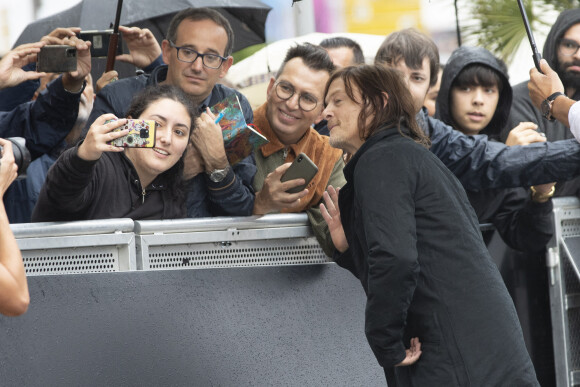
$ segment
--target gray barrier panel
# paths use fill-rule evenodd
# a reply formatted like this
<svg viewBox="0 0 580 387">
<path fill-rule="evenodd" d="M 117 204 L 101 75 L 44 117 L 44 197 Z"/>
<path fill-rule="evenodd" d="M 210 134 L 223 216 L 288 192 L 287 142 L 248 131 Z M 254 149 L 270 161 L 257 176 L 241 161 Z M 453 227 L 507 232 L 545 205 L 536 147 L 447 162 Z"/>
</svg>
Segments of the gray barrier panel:
<svg viewBox="0 0 580 387">
<path fill-rule="evenodd" d="M 359 282 L 349 273 L 334 264 L 296 266 L 124 272 L 30 277 L 31 306 L 24 316 L 14 318 L 0 317 L 0 385 L 5 386 L 304 386 L 385 386 L 384 374 L 369 348 L 363 333 L 365 295 Z"/>
</svg>

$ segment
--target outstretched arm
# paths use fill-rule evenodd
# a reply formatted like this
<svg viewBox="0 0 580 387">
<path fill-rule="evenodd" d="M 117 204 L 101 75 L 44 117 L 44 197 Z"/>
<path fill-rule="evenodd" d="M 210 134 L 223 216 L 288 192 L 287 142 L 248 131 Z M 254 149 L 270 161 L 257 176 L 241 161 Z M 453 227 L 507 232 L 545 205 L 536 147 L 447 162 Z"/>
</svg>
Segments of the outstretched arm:
<svg viewBox="0 0 580 387">
<path fill-rule="evenodd" d="M 3 201 L 0 199 L 0 313 L 10 316 L 16 316 L 22 314 L 27 310 L 29 303 L 29 295 L 26 277 L 21 253 L 10 227 Z M 3 148 L 3 154 L 0 160 L 0 197 L 2 197 L 7 189 L 17 176 L 17 169 L 12 151 L 11 142 L 0 138 L 0 144 Z"/>
</svg>

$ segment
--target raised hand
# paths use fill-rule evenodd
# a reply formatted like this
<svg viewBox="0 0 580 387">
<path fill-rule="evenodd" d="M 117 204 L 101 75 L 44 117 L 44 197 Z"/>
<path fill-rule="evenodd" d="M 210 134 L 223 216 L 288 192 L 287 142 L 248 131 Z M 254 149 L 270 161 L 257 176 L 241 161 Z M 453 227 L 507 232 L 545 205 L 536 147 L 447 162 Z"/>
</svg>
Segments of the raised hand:
<svg viewBox="0 0 580 387">
<path fill-rule="evenodd" d="M 121 137 L 129 133 L 129 129 L 126 129 L 116 132 L 111 131 L 127 123 L 127 119 L 118 119 L 114 114 L 104 114 L 97 118 L 90 128 L 85 139 L 78 149 L 78 155 L 81 159 L 89 161 L 99 160 L 103 152 L 122 152 L 124 148 L 108 144 L 107 142 Z M 116 120 L 109 123 L 105 124 L 106 120 Z"/>
<path fill-rule="evenodd" d="M 129 54 L 123 54 L 116 57 L 117 60 L 130 63 L 140 68 L 145 68 L 161 55 L 161 48 L 152 32 L 148 29 L 143 29 L 136 27 L 130 27 L 120 26 L 119 30 L 122 34 L 124 40 L 129 50 Z"/>
<path fill-rule="evenodd" d="M 320 204 L 321 213 L 323 217 L 328 225 L 330 234 L 335 248 L 341 253 L 347 250 L 349 246 L 347 241 L 341 221 L 340 212 L 338 201 L 340 187 L 335 189 L 331 184 L 323 194 L 323 198 L 326 205 L 323 203 Z"/>
</svg>

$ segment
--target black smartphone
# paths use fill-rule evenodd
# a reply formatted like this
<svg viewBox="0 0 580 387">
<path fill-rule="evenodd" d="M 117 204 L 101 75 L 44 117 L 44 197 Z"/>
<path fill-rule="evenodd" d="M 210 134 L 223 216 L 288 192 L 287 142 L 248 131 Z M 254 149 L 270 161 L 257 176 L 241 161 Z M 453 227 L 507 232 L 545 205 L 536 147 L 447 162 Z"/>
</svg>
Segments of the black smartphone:
<svg viewBox="0 0 580 387">
<path fill-rule="evenodd" d="M 288 169 L 281 178 L 281 182 L 302 178 L 305 180 L 305 183 L 297 187 L 291 188 L 285 192 L 292 193 L 296 193 L 300 192 L 305 189 L 310 182 L 318 171 L 318 167 L 310 160 L 306 154 L 300 153 L 296 158 Z"/>
<path fill-rule="evenodd" d="M 91 53 L 91 57 L 95 58 L 100 57 L 107 57 L 110 38 L 113 33 L 112 29 L 108 30 L 93 30 L 81 31 L 78 35 L 79 39 L 86 41 L 91 41 L 91 45 L 90 49 Z M 122 46 L 121 35 L 119 35 L 119 40 L 117 46 L 117 55 L 122 54 Z"/>
<path fill-rule="evenodd" d="M 48 45 L 42 47 L 37 55 L 37 67 L 36 71 L 40 72 L 59 73 L 77 71 L 77 52 L 75 47 L 64 45 Z"/>
<path fill-rule="evenodd" d="M 538 71 L 542 72 L 540 68 L 540 61 L 542 58 L 537 48 L 535 41 L 524 6 L 522 0 L 518 0 L 518 4 L 522 17 L 533 55 L 532 56 L 534 63 Z"/>
</svg>

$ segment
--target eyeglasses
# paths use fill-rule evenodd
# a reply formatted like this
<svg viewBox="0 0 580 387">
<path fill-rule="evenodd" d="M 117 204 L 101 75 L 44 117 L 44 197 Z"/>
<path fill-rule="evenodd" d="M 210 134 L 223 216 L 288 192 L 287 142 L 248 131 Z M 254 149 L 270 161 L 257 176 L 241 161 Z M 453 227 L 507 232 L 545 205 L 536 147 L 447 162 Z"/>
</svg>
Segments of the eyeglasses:
<svg viewBox="0 0 580 387">
<path fill-rule="evenodd" d="M 578 43 L 572 40 L 566 39 L 562 39 L 560 42 L 559 46 L 559 50 L 562 55 L 567 56 L 571 56 L 576 54 L 580 46 Z"/>
<path fill-rule="evenodd" d="M 289 83 L 282 81 L 280 81 L 275 84 L 276 95 L 281 99 L 285 101 L 290 99 L 295 94 L 295 90 L 293 86 Z M 300 109 L 306 112 L 309 112 L 316 108 L 318 102 L 317 98 L 312 95 L 308 93 L 304 93 L 299 95 L 298 101 L 298 105 Z"/>
<path fill-rule="evenodd" d="M 186 47 L 181 47 L 177 46 L 171 41 L 169 41 L 171 47 L 175 48 L 177 51 L 177 56 L 178 60 L 188 63 L 193 63 L 199 57 L 201 57 L 203 65 L 209 68 L 218 69 L 221 65 L 227 58 L 216 54 L 203 54 L 196 51 L 190 48 Z"/>
</svg>

